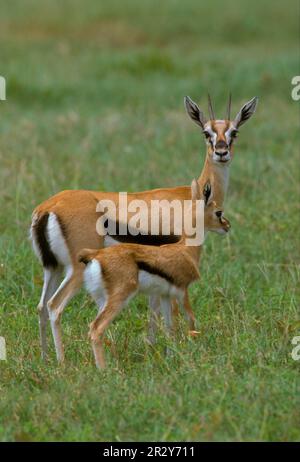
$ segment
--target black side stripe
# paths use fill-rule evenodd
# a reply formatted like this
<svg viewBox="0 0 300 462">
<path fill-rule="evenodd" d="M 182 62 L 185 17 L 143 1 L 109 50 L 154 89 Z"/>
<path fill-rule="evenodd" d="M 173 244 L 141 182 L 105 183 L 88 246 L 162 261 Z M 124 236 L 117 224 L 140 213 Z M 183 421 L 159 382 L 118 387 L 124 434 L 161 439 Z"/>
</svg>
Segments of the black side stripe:
<svg viewBox="0 0 300 462">
<path fill-rule="evenodd" d="M 143 270 L 151 274 L 153 274 L 165 279 L 166 280 L 170 283 L 174 285 L 174 279 L 173 277 L 162 270 L 158 268 L 154 267 L 153 267 L 147 263 L 142 261 L 141 261 L 137 263 L 139 270 Z"/>
<path fill-rule="evenodd" d="M 109 233 L 109 236 L 121 243 L 133 243 L 143 245 L 159 246 L 167 244 L 178 243 L 182 236 L 176 235 L 149 235 L 151 234 L 145 235 L 141 234 L 133 235 L 130 233 L 130 229 L 127 224 L 127 235 L 119 235 L 119 223 L 120 222 L 116 221 L 116 234 Z M 106 220 L 104 224 L 104 228 L 108 228 L 108 220 Z"/>
<path fill-rule="evenodd" d="M 57 268 L 58 264 L 57 260 L 51 249 L 48 241 L 47 232 L 47 226 L 49 217 L 49 213 L 46 213 L 40 217 L 38 220 L 33 229 L 34 231 L 41 256 L 43 265 L 46 268 Z"/>
</svg>

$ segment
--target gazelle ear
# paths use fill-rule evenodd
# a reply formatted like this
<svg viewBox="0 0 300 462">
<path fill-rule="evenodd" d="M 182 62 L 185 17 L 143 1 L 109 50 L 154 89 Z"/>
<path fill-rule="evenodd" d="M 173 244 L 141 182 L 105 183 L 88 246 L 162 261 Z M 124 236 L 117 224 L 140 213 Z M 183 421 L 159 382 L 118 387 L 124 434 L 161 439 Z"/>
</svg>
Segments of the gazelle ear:
<svg viewBox="0 0 300 462">
<path fill-rule="evenodd" d="M 201 193 L 200 189 L 199 184 L 196 179 L 193 179 L 191 186 L 191 194 L 192 200 L 200 200 L 201 198 Z"/>
<path fill-rule="evenodd" d="M 254 113 L 256 109 L 258 101 L 258 97 L 254 97 L 243 106 L 237 115 L 234 121 L 234 124 L 237 128 L 247 121 Z"/>
<path fill-rule="evenodd" d="M 205 184 L 203 190 L 203 194 L 205 205 L 209 205 L 212 201 L 213 197 L 212 185 L 211 187 L 211 184 L 209 179 Z"/>
<path fill-rule="evenodd" d="M 187 113 L 191 119 L 203 129 L 206 122 L 206 120 L 203 113 L 195 102 L 191 100 L 191 98 L 187 96 L 184 97 L 184 102 Z"/>
</svg>

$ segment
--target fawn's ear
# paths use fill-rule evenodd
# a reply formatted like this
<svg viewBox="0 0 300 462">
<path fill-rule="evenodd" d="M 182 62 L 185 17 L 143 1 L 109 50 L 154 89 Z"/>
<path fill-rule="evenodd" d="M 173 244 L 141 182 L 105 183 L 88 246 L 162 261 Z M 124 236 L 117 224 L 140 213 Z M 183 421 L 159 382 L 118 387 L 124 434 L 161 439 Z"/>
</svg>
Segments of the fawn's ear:
<svg viewBox="0 0 300 462">
<path fill-rule="evenodd" d="M 203 129 L 206 122 L 206 120 L 203 113 L 198 106 L 190 97 L 186 96 L 184 98 L 184 102 L 187 113 L 191 119 Z"/>
<path fill-rule="evenodd" d="M 193 180 L 191 184 L 191 194 L 192 200 L 200 200 L 201 198 L 201 193 L 199 185 L 196 179 L 193 179 Z"/>
<path fill-rule="evenodd" d="M 249 101 L 245 104 L 243 106 L 240 110 L 236 117 L 234 121 L 234 124 L 237 128 L 246 122 L 254 113 L 256 109 L 258 101 L 258 97 L 254 97 Z"/>
<path fill-rule="evenodd" d="M 212 201 L 213 197 L 212 185 L 211 187 L 211 184 L 209 179 L 205 184 L 203 190 L 203 194 L 205 205 L 209 205 Z"/>
</svg>

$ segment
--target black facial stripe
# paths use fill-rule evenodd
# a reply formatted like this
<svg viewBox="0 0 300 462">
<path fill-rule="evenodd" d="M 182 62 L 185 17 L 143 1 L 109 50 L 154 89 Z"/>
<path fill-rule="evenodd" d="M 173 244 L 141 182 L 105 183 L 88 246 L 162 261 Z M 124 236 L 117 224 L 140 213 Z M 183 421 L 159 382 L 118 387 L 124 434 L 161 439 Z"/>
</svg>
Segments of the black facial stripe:
<svg viewBox="0 0 300 462">
<path fill-rule="evenodd" d="M 203 133 L 205 137 L 205 138 L 210 144 L 213 149 L 213 143 L 211 135 L 209 132 L 204 130 Z"/>
<path fill-rule="evenodd" d="M 229 144 L 231 147 L 231 145 L 236 138 L 237 138 L 238 130 L 234 129 L 235 130 L 232 130 L 228 136 L 229 136 Z"/>
</svg>

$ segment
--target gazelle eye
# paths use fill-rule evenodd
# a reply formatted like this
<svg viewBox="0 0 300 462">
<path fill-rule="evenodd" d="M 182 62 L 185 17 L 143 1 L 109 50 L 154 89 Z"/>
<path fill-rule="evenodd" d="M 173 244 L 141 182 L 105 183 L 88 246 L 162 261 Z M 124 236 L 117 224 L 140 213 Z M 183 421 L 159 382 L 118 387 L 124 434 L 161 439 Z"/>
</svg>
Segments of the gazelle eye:
<svg viewBox="0 0 300 462">
<path fill-rule="evenodd" d="M 206 131 L 203 131 L 203 133 L 206 139 L 210 139 L 210 133 Z"/>
<path fill-rule="evenodd" d="M 232 139 L 237 138 L 238 131 L 237 130 L 233 130 L 231 133 L 231 138 L 234 138 Z"/>
<path fill-rule="evenodd" d="M 222 214 L 222 211 L 217 211 L 216 214 L 217 217 L 220 218 L 221 218 Z"/>
</svg>

